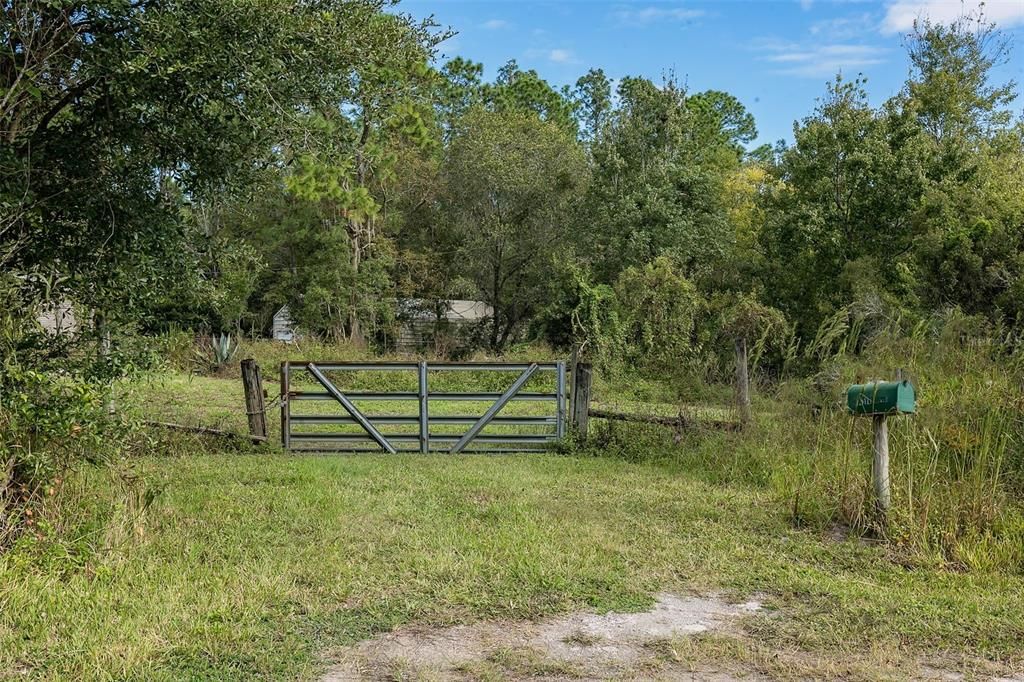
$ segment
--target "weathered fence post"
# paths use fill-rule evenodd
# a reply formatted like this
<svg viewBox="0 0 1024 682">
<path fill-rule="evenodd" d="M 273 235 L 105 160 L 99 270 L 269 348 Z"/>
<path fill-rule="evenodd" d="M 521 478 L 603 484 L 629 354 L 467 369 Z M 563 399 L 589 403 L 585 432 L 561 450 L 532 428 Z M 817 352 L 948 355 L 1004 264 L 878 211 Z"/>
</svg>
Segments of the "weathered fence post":
<svg viewBox="0 0 1024 682">
<path fill-rule="evenodd" d="M 748 356 L 747 342 L 745 337 L 736 337 L 735 342 L 736 368 L 736 393 L 740 424 L 746 426 L 751 420 L 751 408 L 749 387 Z"/>
<path fill-rule="evenodd" d="M 241 361 L 241 370 L 245 399 L 246 410 L 250 435 L 255 438 L 266 439 L 267 433 L 264 395 L 259 368 L 255 360 L 250 357 Z"/>
<path fill-rule="evenodd" d="M 887 418 L 886 414 L 874 414 L 873 419 L 873 455 L 872 478 L 876 504 L 879 511 L 883 516 L 888 512 L 891 503 L 889 465 L 889 448 Z"/>
<path fill-rule="evenodd" d="M 290 398 L 290 378 L 289 374 L 290 370 L 288 361 L 282 361 L 280 367 L 280 387 L 281 433 L 281 439 L 282 447 L 286 450 L 290 448 L 290 424 L 289 420 L 290 408 L 289 404 Z"/>
<path fill-rule="evenodd" d="M 575 433 L 581 442 L 587 439 L 592 373 L 592 367 L 590 363 L 578 362 L 575 366 L 575 370 L 572 377 L 573 383 L 571 396 L 572 400 L 572 422 Z"/>
</svg>

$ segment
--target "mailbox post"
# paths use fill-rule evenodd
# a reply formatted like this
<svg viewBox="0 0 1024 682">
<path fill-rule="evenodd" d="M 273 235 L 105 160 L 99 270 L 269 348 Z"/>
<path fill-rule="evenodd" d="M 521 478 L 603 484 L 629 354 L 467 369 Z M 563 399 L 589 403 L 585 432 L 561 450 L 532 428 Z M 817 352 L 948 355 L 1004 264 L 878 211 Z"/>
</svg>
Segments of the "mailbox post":
<svg viewBox="0 0 1024 682">
<path fill-rule="evenodd" d="M 886 382 L 878 381 L 851 386 L 847 391 L 847 406 L 850 413 L 855 416 L 871 416 L 873 425 L 873 454 L 872 479 L 876 505 L 883 516 L 888 510 L 891 503 L 889 467 L 888 429 L 887 420 L 889 415 L 910 414 L 916 412 L 916 396 L 913 386 L 907 381 L 901 380 L 896 382 Z"/>
<path fill-rule="evenodd" d="M 891 505 L 891 500 L 889 470 L 889 458 L 888 437 L 887 414 L 877 414 L 872 416 L 873 426 L 873 451 L 872 480 L 877 507 L 883 514 L 887 512 Z"/>
</svg>

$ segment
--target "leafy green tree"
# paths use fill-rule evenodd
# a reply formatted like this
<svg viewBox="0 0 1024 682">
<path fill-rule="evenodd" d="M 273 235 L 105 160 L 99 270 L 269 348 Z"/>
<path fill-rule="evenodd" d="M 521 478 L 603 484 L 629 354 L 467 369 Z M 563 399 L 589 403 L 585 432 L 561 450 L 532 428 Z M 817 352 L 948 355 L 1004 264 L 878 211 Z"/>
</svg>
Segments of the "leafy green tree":
<svg viewBox="0 0 1024 682">
<path fill-rule="evenodd" d="M 987 138 L 1010 127 L 1012 115 L 1008 107 L 1016 99 L 1015 84 L 1011 82 L 996 84 L 991 83 L 992 69 L 1009 61 L 1011 47 L 1008 38 L 980 15 L 966 15 L 950 24 L 934 23 L 924 19 L 916 20 L 908 42 L 908 54 L 913 72 L 907 83 L 905 95 L 916 118 L 930 138 L 940 145 L 959 147 L 966 152 L 969 142 Z"/>
<path fill-rule="evenodd" d="M 970 313 L 1019 314 L 1022 199 L 1019 191 L 1024 127 L 1013 124 L 1009 106 L 1016 94 L 1014 83 L 992 83 L 992 69 L 1008 57 L 1006 38 L 981 19 L 965 17 L 947 26 L 918 21 L 908 41 L 912 72 L 903 91 L 876 110 L 868 105 L 862 82 L 835 81 L 817 111 L 795 128 L 795 145 L 780 154 L 774 187 L 763 195 L 764 226 L 760 234 L 767 298 L 789 314 L 803 334 L 810 334 L 853 300 L 884 300 L 900 308 L 927 313 L 953 304 Z"/>
<path fill-rule="evenodd" d="M 484 84 L 482 79 L 483 65 L 457 56 L 445 64 L 439 72 L 438 91 L 436 98 L 437 117 L 448 142 L 455 133 L 458 124 L 469 110 L 482 104 L 484 95 Z"/>
<path fill-rule="evenodd" d="M 784 315 L 778 310 L 762 304 L 752 294 L 742 294 L 738 296 L 730 296 L 721 304 L 722 310 L 719 321 L 721 331 L 732 340 L 735 352 L 735 378 L 736 400 L 741 423 L 746 424 L 751 421 L 750 370 L 756 367 L 758 359 L 773 335 L 776 339 L 785 337 L 787 323 Z M 755 357 L 751 361 L 750 354 L 751 346 L 755 347 Z"/>
<path fill-rule="evenodd" d="M 0 124 L 6 143 L 0 151 L 0 202 L 6 206 L 1 241 L 9 249 L 8 266 L 21 272 L 60 273 L 61 287 L 53 295 L 68 295 L 89 307 L 105 311 L 105 320 L 120 313 L 126 323 L 166 298 L 165 293 L 198 280 L 190 275 L 199 264 L 186 258 L 189 233 L 181 211 L 185 202 L 202 202 L 207 193 L 244 185 L 267 163 L 273 163 L 283 141 L 307 139 L 312 130 L 303 112 L 332 109 L 357 100 L 368 71 L 365 54 L 387 55 L 389 60 L 424 60 L 433 40 L 429 27 L 383 11 L 384 3 L 376 1 L 309 3 L 202 0 L 52 2 L 18 0 L 5 4 L 4 50 L 0 55 Z"/>
<path fill-rule="evenodd" d="M 593 181 L 576 227 L 581 257 L 591 261 L 600 280 L 610 282 L 626 267 L 642 265 L 662 255 L 672 258 L 689 278 L 709 272 L 727 250 L 731 237 L 722 200 L 724 179 L 740 162 L 736 136 L 723 128 L 735 119 L 746 121 L 745 117 L 730 109 L 727 117 L 718 111 L 726 100 L 723 96 L 706 94 L 691 99 L 673 79 L 659 87 L 647 79 L 625 78 L 618 87 L 618 104 L 609 114 L 602 136 L 591 147 L 593 159 Z"/>
<path fill-rule="evenodd" d="M 601 69 L 591 69 L 583 76 L 578 79 L 571 94 L 571 100 L 575 110 L 581 139 L 590 146 L 596 144 L 600 139 L 612 113 L 611 82 Z"/>
<path fill-rule="evenodd" d="M 192 197 L 232 177 L 237 181 L 254 159 L 266 152 L 271 132 L 280 126 L 282 108 L 324 97 L 354 62 L 359 40 L 338 41 L 370 23 L 381 7 L 373 2 L 343 3 L 325 8 L 278 2 L 129 2 L 122 0 L 53 3 L 33 0 L 16 0 L 5 4 L 0 123 L 5 143 L 0 158 L 5 223 L 2 237 L 5 244 L 16 244 L 10 267 L 61 271 L 65 288 L 92 307 L 112 308 L 144 303 L 160 281 L 171 284 L 178 278 L 160 264 L 177 261 L 166 256 L 181 245 L 182 232 L 175 197 L 162 191 L 171 181 Z"/>
<path fill-rule="evenodd" d="M 574 134 L 576 130 L 572 104 L 563 94 L 553 88 L 533 70 L 521 70 L 515 60 L 511 60 L 500 68 L 494 83 L 485 86 L 483 92 L 484 100 L 488 108 L 497 111 L 532 113 L 544 121 L 553 123 Z"/>
<path fill-rule="evenodd" d="M 1010 189 L 1020 186 L 1020 165 L 1024 148 L 1021 125 L 1013 127 L 1010 105 L 1016 97 L 1015 83 L 992 83 L 992 70 L 1010 57 L 1007 38 L 980 17 L 964 17 L 950 25 L 917 22 L 909 39 L 909 54 L 913 70 L 904 92 L 897 99 L 905 111 L 921 126 L 927 152 L 926 184 L 920 207 L 913 218 L 922 233 L 916 243 L 919 296 L 927 307 L 934 308 L 954 303 L 971 313 L 993 313 L 995 305 L 1009 306 L 1009 313 L 1021 311 L 1011 290 L 1019 289 L 1022 214 L 1020 193 Z"/>
<path fill-rule="evenodd" d="M 419 299 L 441 316 L 445 311 L 444 302 L 455 299 L 472 299 L 479 295 L 477 287 L 463 275 L 464 268 L 457 257 L 462 246 L 461 229 L 448 219 L 444 203 L 445 193 L 442 153 L 421 154 L 410 153 L 401 157 L 400 166 L 403 170 L 399 178 L 400 185 L 392 203 L 394 208 L 396 255 L 393 271 L 396 294 L 402 299 Z"/>
<path fill-rule="evenodd" d="M 210 242 L 193 249 L 194 238 L 207 239 L 195 221 L 196 212 L 224 194 L 239 193 L 272 168 L 301 164 L 285 154 L 314 134 L 315 113 L 375 105 L 372 68 L 427 61 L 436 37 L 431 26 L 388 12 L 385 0 L 7 0 L 0 12 L 0 245 L 7 308 L 0 322 L 3 370 L 0 374 L 1 479 L 30 491 L 60 467 L 92 455 L 85 438 L 69 459 L 59 459 L 78 421 L 100 422 L 101 396 L 114 379 L 140 360 L 113 332 L 158 324 L 153 315 L 176 300 L 189 302 L 187 313 L 206 308 L 222 324 L 233 324 L 256 273 L 257 259 L 249 249 Z M 82 335 L 44 337 L 35 330 L 35 313 L 46 300 L 69 299 L 79 305 Z M 385 66 L 368 56 L 386 55 Z"/>
<path fill-rule="evenodd" d="M 346 289 L 347 299 L 340 308 L 346 311 L 344 335 L 358 344 L 364 341 L 363 320 L 358 311 L 366 299 L 391 299 L 390 282 L 386 274 L 390 267 L 388 260 L 373 261 L 391 256 L 393 250 L 384 231 L 387 219 L 389 193 L 396 180 L 396 148 L 404 144 L 426 148 L 438 143 L 431 123 L 432 109 L 417 105 L 425 93 L 431 93 L 433 74 L 424 62 L 409 57 L 426 57 L 425 52 L 410 50 L 391 55 L 380 55 L 380 62 L 360 67 L 351 105 L 345 110 L 330 109 L 315 118 L 320 135 L 305 141 L 295 151 L 294 171 L 285 179 L 288 190 L 300 199 L 321 203 L 324 229 L 343 229 L 347 237 L 348 269 L 354 282 Z M 341 295 L 341 291 L 326 289 L 323 296 Z M 339 310 L 339 303 L 332 302 L 327 310 Z"/>
<path fill-rule="evenodd" d="M 376 22 L 381 32 L 395 31 L 396 50 L 383 51 L 356 67 L 345 92 L 348 104 L 328 103 L 293 117 L 294 132 L 287 130 L 260 189 L 267 197 L 245 198 L 234 233 L 253 244 L 272 266 L 259 283 L 259 317 L 264 323 L 278 306 L 287 303 L 303 330 L 359 343 L 387 332 L 394 315 L 394 290 L 391 274 L 396 252 L 392 239 L 395 208 L 400 207 L 402 186 L 410 184 L 396 172 L 399 162 L 427 155 L 439 142 L 432 103 L 437 74 L 425 65 L 431 41 L 418 32 L 401 32 L 402 19 L 382 14 Z"/>
<path fill-rule="evenodd" d="M 742 145 L 756 139 L 757 133 L 754 117 L 749 113 L 738 99 L 726 92 L 712 90 L 695 94 L 687 98 L 687 107 L 693 112 L 695 135 L 699 144 L 706 148 L 720 152 L 731 151 L 736 157 L 742 157 L 744 150 Z M 731 158 L 727 155 L 724 162 L 730 165 Z"/>
<path fill-rule="evenodd" d="M 847 302 L 857 282 L 851 281 L 846 265 L 868 259 L 873 277 L 867 284 L 881 290 L 909 294 L 914 282 L 906 280 L 908 254 L 913 247 L 916 227 L 911 219 L 924 190 L 925 155 L 920 132 L 913 118 L 889 105 L 882 112 L 870 108 L 862 81 L 847 82 L 837 77 L 814 113 L 795 128 L 795 144 L 783 153 L 773 190 L 765 195 L 765 224 L 759 238 L 766 264 L 767 299 L 792 317 L 804 332 L 816 329 L 819 322 Z"/>
<path fill-rule="evenodd" d="M 443 174 L 445 180 L 444 217 L 458 232 L 460 248 L 458 257 L 462 273 L 476 285 L 482 297 L 494 310 L 489 339 L 490 346 L 497 351 L 503 348 L 519 334 L 525 322 L 545 305 L 554 276 L 555 263 L 565 248 L 565 227 L 587 175 L 582 152 L 574 139 L 558 122 L 541 120 L 535 113 L 516 110 L 490 111 L 477 107 L 467 115 L 462 133 L 455 139 L 447 153 Z"/>
</svg>

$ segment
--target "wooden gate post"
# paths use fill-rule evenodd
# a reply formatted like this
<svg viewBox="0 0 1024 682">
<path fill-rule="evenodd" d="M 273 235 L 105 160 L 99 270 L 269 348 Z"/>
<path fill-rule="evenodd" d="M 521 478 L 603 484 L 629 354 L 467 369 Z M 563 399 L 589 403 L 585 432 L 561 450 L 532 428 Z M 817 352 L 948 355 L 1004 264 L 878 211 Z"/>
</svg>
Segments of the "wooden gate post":
<svg viewBox="0 0 1024 682">
<path fill-rule="evenodd" d="M 575 433 L 581 442 L 586 440 L 588 431 L 588 423 L 592 374 L 592 367 L 590 363 L 581 362 L 576 364 L 573 374 L 572 399 L 572 422 Z"/>
<path fill-rule="evenodd" d="M 258 365 L 254 359 L 248 358 L 241 361 L 241 371 L 245 397 L 246 410 L 250 435 L 255 439 L 267 440 L 267 433 L 264 394 Z"/>
<path fill-rule="evenodd" d="M 290 401 L 291 397 L 290 384 L 290 362 L 286 360 L 281 362 L 280 367 L 280 419 L 281 441 L 282 447 L 286 450 L 290 449 Z"/>
</svg>

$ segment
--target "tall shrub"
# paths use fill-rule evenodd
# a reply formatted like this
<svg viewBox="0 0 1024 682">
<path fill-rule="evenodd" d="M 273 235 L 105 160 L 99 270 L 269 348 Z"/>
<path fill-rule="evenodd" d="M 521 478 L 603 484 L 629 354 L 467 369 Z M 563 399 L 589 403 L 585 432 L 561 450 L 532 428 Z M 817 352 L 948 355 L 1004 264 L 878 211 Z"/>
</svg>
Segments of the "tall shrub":
<svg viewBox="0 0 1024 682">
<path fill-rule="evenodd" d="M 693 284 L 679 273 L 668 257 L 659 257 L 643 266 L 632 266 L 623 271 L 616 283 L 615 290 L 621 309 L 626 355 L 636 365 L 652 369 L 676 369 L 681 361 L 700 351 L 700 345 L 694 334 L 695 322 L 706 306 L 704 299 Z"/>
</svg>

